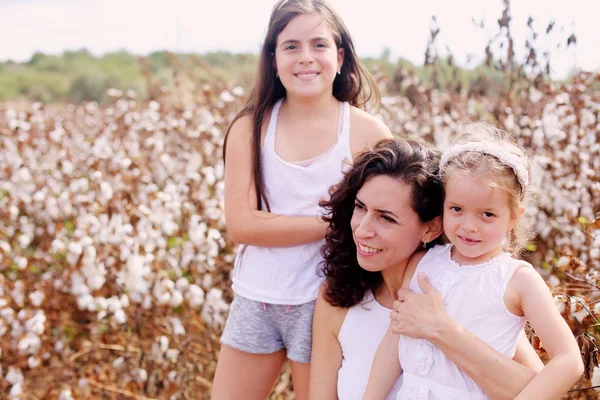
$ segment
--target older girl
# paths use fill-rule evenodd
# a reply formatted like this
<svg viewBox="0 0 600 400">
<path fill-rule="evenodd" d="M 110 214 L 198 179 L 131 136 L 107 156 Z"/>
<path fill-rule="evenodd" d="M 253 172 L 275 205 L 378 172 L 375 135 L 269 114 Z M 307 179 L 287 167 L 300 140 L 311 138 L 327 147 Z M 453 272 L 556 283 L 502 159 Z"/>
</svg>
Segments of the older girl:
<svg viewBox="0 0 600 400">
<path fill-rule="evenodd" d="M 320 250 L 327 226 L 319 217 L 319 201 L 327 195 L 329 187 L 340 180 L 345 163 L 368 143 L 392 135 L 382 122 L 359 109 L 372 95 L 379 96 L 373 80 L 357 59 L 351 37 L 342 21 L 325 0 L 280 0 L 274 6 L 261 52 L 256 84 L 245 107 L 234 120 L 226 137 L 225 206 L 228 233 L 233 241 L 241 245 L 232 276 L 235 295 L 221 340 L 222 344 L 212 391 L 212 399 L 263 399 L 268 396 L 286 359 L 290 360 L 295 399 L 307 399 L 308 391 L 312 320 L 315 301 L 322 279 L 316 273 L 321 260 Z"/>
</svg>

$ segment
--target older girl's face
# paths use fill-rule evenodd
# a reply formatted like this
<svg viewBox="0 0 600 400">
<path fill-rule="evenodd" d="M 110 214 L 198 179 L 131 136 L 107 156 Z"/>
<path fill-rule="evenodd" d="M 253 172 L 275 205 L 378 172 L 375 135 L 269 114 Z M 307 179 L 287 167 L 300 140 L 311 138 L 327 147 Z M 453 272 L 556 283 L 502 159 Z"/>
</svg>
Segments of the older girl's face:
<svg viewBox="0 0 600 400">
<path fill-rule="evenodd" d="M 275 67 L 282 84 L 286 89 L 288 97 L 292 95 L 303 96 L 317 96 L 324 93 L 331 94 L 336 72 L 341 68 L 344 55 L 343 48 L 338 49 L 331 30 L 325 20 L 317 14 L 312 13 L 299 15 L 293 18 L 277 37 L 275 56 Z"/>
<path fill-rule="evenodd" d="M 351 221 L 353 236 L 357 249 L 358 262 L 363 269 L 370 271 L 380 271 L 399 266 L 405 267 L 407 262 L 419 246 L 422 238 L 427 230 L 427 226 L 422 223 L 410 204 L 411 187 L 402 182 L 388 176 L 375 176 L 366 181 L 356 195 L 354 212 Z"/>
</svg>

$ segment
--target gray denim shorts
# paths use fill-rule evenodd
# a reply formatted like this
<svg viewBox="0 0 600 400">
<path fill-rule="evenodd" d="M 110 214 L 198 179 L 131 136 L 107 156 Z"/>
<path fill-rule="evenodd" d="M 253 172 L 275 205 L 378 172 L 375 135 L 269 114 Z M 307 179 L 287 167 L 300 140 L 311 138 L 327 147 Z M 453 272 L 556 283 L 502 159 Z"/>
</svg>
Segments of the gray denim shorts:
<svg viewBox="0 0 600 400">
<path fill-rule="evenodd" d="M 312 325 L 315 303 L 316 301 L 298 305 L 282 305 L 257 302 L 235 294 L 220 342 L 241 351 L 256 354 L 270 354 L 285 348 L 287 354 L 287 358 L 294 362 L 310 363 L 312 340 Z"/>
</svg>

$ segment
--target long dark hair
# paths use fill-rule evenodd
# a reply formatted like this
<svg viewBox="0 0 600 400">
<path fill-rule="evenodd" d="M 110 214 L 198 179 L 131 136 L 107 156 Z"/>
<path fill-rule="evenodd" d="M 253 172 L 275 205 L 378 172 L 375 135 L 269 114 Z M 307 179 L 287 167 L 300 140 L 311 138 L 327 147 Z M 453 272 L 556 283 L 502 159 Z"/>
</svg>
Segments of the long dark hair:
<svg viewBox="0 0 600 400">
<path fill-rule="evenodd" d="M 411 206 L 423 224 L 441 215 L 444 195 L 443 186 L 438 175 L 440 152 L 432 146 L 413 140 L 385 139 L 380 141 L 371 149 L 365 150 L 357 156 L 350 170 L 346 172 L 341 182 L 330 190 L 330 200 L 319 203 L 326 213 L 325 220 L 330 224 L 321 253 L 324 259 L 321 272 L 326 278 L 324 289 L 324 297 L 332 306 L 348 308 L 358 304 L 364 297 L 368 290 L 375 291 L 383 282 L 381 272 L 369 272 L 360 267 L 357 260 L 356 249 L 351 227 L 351 219 L 353 214 L 356 194 L 367 180 L 376 176 L 388 176 L 403 182 L 411 187 Z M 440 237 L 427 245 L 431 246 L 442 242 Z"/>
<path fill-rule="evenodd" d="M 375 104 L 379 104 L 380 96 L 379 91 L 373 78 L 359 60 L 355 52 L 352 39 L 343 21 L 326 0 L 279 0 L 273 7 L 266 35 L 260 52 L 257 79 L 245 106 L 234 118 L 226 133 L 222 156 L 225 160 L 227 140 L 232 125 L 241 117 L 247 115 L 252 115 L 252 166 L 253 178 L 256 190 L 257 205 L 259 210 L 265 208 L 270 212 L 270 207 L 265 196 L 263 174 L 261 164 L 261 129 L 270 111 L 278 100 L 286 96 L 286 90 L 276 75 L 274 64 L 274 55 L 277 37 L 293 18 L 299 15 L 310 13 L 315 13 L 321 16 L 328 24 L 332 31 L 337 48 L 344 48 L 344 58 L 340 74 L 337 74 L 333 83 L 333 96 L 340 101 L 346 101 L 355 106 L 363 107 L 375 95 Z"/>
</svg>

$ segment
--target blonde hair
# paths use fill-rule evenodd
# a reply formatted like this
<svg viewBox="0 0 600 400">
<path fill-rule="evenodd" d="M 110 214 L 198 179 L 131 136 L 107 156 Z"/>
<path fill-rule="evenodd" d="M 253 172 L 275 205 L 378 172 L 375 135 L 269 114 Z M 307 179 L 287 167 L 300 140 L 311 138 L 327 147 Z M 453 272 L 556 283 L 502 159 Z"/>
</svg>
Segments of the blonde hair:
<svg viewBox="0 0 600 400">
<path fill-rule="evenodd" d="M 465 151 L 457 154 L 449 160 L 440 170 L 442 182 L 446 185 L 450 178 L 464 174 L 472 174 L 483 180 L 488 186 L 502 190 L 507 193 L 512 217 L 516 220 L 513 228 L 510 232 L 506 249 L 516 256 L 520 254 L 534 236 L 532 215 L 518 212 L 521 207 L 525 209 L 535 204 L 536 189 L 527 182 L 520 182 L 516 171 L 504 161 L 496 156 L 480 151 Z M 461 145 L 474 142 L 485 143 L 486 147 L 494 148 L 500 151 L 520 158 L 520 164 L 526 168 L 527 176 L 531 177 L 532 164 L 524 149 L 515 143 L 514 139 L 506 132 L 486 123 L 477 123 L 468 126 L 451 139 L 451 146 Z"/>
</svg>

